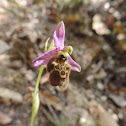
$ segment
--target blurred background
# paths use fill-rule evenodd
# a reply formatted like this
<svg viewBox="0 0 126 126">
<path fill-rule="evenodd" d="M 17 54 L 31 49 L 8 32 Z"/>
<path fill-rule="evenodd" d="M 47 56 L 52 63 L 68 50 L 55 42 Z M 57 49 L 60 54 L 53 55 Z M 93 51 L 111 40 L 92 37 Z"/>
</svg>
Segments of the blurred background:
<svg viewBox="0 0 126 126">
<path fill-rule="evenodd" d="M 69 45 L 73 46 L 74 52 L 73 50 L 72 58 L 81 65 L 82 71 L 79 73 L 71 71 L 69 85 L 67 90 L 63 92 L 56 87 L 51 86 L 48 81 L 48 75 L 45 69 L 40 81 L 39 93 L 41 101 L 39 111 L 35 119 L 34 126 L 126 126 L 126 1 L 124 0 L 0 0 L 0 126 L 29 126 L 32 107 L 32 98 L 25 102 L 24 97 L 28 92 L 26 90 L 27 87 L 32 87 L 34 88 L 39 70 L 39 68 L 33 68 L 32 64 L 32 60 L 44 52 L 45 41 L 49 36 L 52 40 L 54 30 L 59 22 L 63 20 L 66 28 L 66 34 L 65 45 Z M 51 43 L 50 39 L 49 43 Z"/>
</svg>

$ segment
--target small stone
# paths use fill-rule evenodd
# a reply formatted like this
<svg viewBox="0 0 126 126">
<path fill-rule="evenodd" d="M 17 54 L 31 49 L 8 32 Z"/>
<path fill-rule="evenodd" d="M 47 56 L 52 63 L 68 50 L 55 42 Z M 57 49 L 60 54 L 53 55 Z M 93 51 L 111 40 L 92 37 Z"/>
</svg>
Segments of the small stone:
<svg viewBox="0 0 126 126">
<path fill-rule="evenodd" d="M 102 97 L 101 95 L 101 99 L 102 101 L 106 101 L 107 100 L 107 96 L 103 95 Z"/>
<path fill-rule="evenodd" d="M 89 75 L 89 77 L 88 75 L 86 79 L 89 81 L 90 81 L 94 80 L 94 76 L 93 75 Z"/>
<path fill-rule="evenodd" d="M 97 87 L 99 90 L 103 90 L 104 89 L 104 85 L 100 82 L 97 83 Z"/>
<path fill-rule="evenodd" d="M 0 54 L 3 53 L 9 49 L 9 47 L 7 43 L 1 40 L 0 41 Z"/>
<path fill-rule="evenodd" d="M 111 94 L 110 93 L 109 97 L 117 106 L 122 107 L 126 107 L 126 99 L 122 96 Z"/>
<path fill-rule="evenodd" d="M 82 126 L 96 126 L 94 121 L 92 117 L 93 116 L 89 116 L 91 115 L 87 112 L 89 111 L 83 110 L 82 110 L 80 114 L 79 125 Z"/>
<path fill-rule="evenodd" d="M 118 116 L 119 119 L 123 119 L 124 117 L 125 116 L 121 113 L 119 113 Z"/>
<path fill-rule="evenodd" d="M 97 79 L 104 79 L 107 75 L 107 74 L 104 69 L 102 69 L 98 72 L 100 73 L 98 73 L 93 76 Z"/>
<path fill-rule="evenodd" d="M 109 108 L 108 111 L 109 114 L 112 114 L 113 112 L 113 110 Z"/>
<path fill-rule="evenodd" d="M 4 125 L 8 124 L 12 122 L 12 118 L 11 118 L 7 115 L 1 112 L 0 113 L 0 124 Z"/>
<path fill-rule="evenodd" d="M 87 120 L 83 117 L 81 117 L 79 122 L 81 125 L 85 125 L 86 121 Z"/>
<path fill-rule="evenodd" d="M 113 112 L 112 116 L 115 121 L 118 121 L 118 115 L 114 113 Z"/>
</svg>

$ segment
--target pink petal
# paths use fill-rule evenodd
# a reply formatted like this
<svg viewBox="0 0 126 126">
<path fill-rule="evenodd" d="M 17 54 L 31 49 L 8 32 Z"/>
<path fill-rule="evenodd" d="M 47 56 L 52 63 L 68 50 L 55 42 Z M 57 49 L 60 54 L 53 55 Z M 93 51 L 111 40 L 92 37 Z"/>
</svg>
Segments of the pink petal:
<svg viewBox="0 0 126 126">
<path fill-rule="evenodd" d="M 64 23 L 62 20 L 57 26 L 57 27 L 53 35 L 54 43 L 58 51 L 62 50 L 64 47 L 65 33 L 65 28 Z"/>
<path fill-rule="evenodd" d="M 81 66 L 78 64 L 69 56 L 67 60 L 67 61 L 71 66 L 71 70 L 79 72 L 81 71 Z"/>
<path fill-rule="evenodd" d="M 57 55 L 59 53 L 55 50 L 57 49 L 53 49 L 53 50 L 48 51 L 44 53 L 38 57 L 36 58 L 32 61 L 34 67 L 35 65 L 35 67 L 38 66 L 47 64 L 49 60 Z"/>
</svg>

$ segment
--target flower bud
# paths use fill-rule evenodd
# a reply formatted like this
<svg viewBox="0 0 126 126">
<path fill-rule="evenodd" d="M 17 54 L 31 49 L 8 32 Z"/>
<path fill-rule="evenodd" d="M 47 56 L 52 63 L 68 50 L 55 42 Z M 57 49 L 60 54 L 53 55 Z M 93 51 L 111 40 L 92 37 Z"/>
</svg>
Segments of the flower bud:
<svg viewBox="0 0 126 126">
<path fill-rule="evenodd" d="M 33 100 L 32 113 L 32 118 L 35 118 L 37 114 L 39 108 L 40 102 L 38 93 L 36 94 L 32 94 L 33 96 Z"/>
</svg>

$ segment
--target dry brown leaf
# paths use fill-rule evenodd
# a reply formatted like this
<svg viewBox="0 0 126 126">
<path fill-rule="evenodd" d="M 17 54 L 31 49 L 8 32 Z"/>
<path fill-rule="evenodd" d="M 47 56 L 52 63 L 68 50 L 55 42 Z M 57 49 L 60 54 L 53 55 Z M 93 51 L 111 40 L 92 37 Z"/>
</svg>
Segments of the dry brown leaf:
<svg viewBox="0 0 126 126">
<path fill-rule="evenodd" d="M 79 18 L 75 15 L 71 15 L 69 16 L 65 19 L 65 23 L 68 24 L 74 23 L 73 24 L 78 22 L 79 20 Z"/>
<path fill-rule="evenodd" d="M 28 86 L 25 90 L 30 93 L 34 91 L 34 87 L 29 86 L 29 88 Z"/>
<path fill-rule="evenodd" d="M 32 95 L 33 94 L 29 93 L 24 96 L 24 100 L 27 101 L 31 98 L 32 98 Z"/>
</svg>

